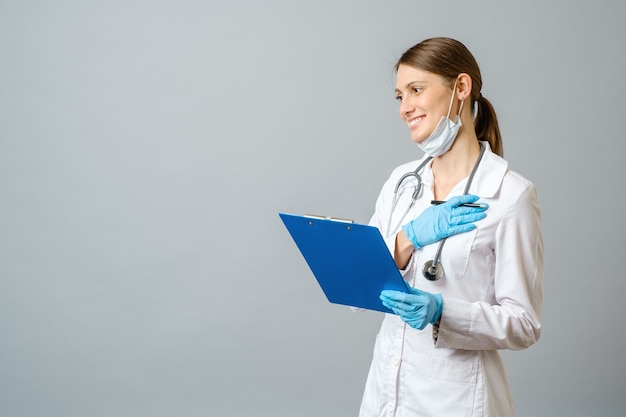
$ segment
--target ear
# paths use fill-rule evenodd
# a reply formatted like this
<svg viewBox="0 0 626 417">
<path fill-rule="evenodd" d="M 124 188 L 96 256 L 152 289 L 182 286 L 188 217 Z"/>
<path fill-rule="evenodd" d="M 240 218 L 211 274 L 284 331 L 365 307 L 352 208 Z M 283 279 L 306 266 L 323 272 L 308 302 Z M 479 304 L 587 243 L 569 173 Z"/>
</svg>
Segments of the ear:
<svg viewBox="0 0 626 417">
<path fill-rule="evenodd" d="M 459 100 L 464 100 L 471 99 L 472 85 L 472 80 L 470 76 L 466 73 L 462 73 L 457 76 L 456 94 Z"/>
</svg>

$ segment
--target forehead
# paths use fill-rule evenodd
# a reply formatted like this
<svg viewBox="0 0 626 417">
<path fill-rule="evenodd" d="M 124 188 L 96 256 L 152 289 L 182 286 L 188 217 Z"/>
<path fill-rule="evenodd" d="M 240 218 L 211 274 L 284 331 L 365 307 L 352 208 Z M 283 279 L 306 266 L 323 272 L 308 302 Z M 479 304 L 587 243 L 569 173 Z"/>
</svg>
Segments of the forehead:
<svg viewBox="0 0 626 417">
<path fill-rule="evenodd" d="M 400 90 L 405 88 L 413 83 L 430 84 L 438 84 L 445 85 L 445 79 L 441 76 L 428 71 L 422 70 L 408 65 L 400 64 L 396 74 L 396 89 Z"/>
</svg>

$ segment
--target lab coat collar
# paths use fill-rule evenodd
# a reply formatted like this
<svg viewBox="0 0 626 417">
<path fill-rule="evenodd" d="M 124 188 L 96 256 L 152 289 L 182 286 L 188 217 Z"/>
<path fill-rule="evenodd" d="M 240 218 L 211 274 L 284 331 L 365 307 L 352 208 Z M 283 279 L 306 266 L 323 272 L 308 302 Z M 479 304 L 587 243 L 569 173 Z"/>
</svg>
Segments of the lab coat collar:
<svg viewBox="0 0 626 417">
<path fill-rule="evenodd" d="M 481 147 L 486 148 L 469 190 L 468 193 L 477 195 L 483 198 L 493 198 L 497 193 L 508 170 L 508 162 L 491 151 L 490 144 L 486 141 L 479 141 Z M 431 187 L 433 183 L 432 164 L 432 160 L 427 165 L 422 175 L 424 184 Z M 423 157 L 419 163 L 425 159 Z"/>
</svg>

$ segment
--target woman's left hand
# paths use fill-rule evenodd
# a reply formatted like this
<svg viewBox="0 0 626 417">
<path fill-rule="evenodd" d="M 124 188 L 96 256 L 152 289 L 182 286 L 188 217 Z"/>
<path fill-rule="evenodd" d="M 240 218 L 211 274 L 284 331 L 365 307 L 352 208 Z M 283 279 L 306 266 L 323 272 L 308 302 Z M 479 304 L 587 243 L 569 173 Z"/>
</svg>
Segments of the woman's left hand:
<svg viewBox="0 0 626 417">
<path fill-rule="evenodd" d="M 385 290 L 381 292 L 380 297 L 383 305 L 391 310 L 412 327 L 421 330 L 425 328 L 428 323 L 433 324 L 437 322 L 441 316 L 443 308 L 443 300 L 441 294 L 434 294 L 411 287 L 407 285 L 409 293 L 392 290 Z"/>
</svg>

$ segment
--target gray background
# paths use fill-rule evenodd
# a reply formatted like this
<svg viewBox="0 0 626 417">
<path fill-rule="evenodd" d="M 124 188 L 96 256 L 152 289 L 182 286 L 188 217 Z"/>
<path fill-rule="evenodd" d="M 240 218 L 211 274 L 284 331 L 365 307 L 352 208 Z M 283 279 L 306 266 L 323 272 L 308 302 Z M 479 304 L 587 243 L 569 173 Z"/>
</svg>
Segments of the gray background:
<svg viewBox="0 0 626 417">
<path fill-rule="evenodd" d="M 541 341 L 526 351 L 505 353 L 520 416 L 622 416 L 626 407 L 625 316 L 623 262 L 625 221 L 623 211 L 626 32 L 623 1 L 448 1 L 236 1 L 1 1 L 0 8 L 0 416 L 356 416 L 381 314 L 352 314 L 347 308 L 328 304 L 278 218 L 278 211 L 323 213 L 367 222 L 382 183 L 395 165 L 420 156 L 397 115 L 392 66 L 403 50 L 429 36 L 452 36 L 464 42 L 476 56 L 484 75 L 484 93 L 498 111 L 506 155 L 512 167 L 537 184 L 543 215 L 546 259 L 544 329 Z"/>
</svg>

